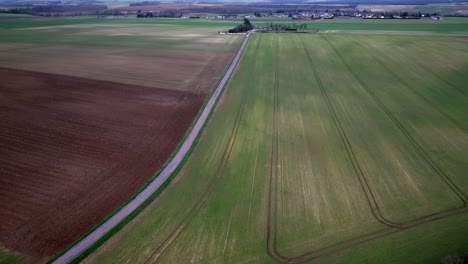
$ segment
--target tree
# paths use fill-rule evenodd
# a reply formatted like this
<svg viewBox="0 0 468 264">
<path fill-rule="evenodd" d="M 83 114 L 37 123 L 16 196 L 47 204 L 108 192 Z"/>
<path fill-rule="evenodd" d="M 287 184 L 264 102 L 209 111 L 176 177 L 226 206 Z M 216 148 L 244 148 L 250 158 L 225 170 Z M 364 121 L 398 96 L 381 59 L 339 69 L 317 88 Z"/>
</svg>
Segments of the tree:
<svg viewBox="0 0 468 264">
<path fill-rule="evenodd" d="M 442 263 L 445 264 L 463 264 L 468 263 L 468 256 L 462 256 L 450 255 L 448 256 L 447 256 L 442 259 Z"/>
<path fill-rule="evenodd" d="M 249 20 L 250 19 L 244 18 L 244 20 L 243 24 L 239 25 L 234 28 L 229 30 L 229 33 L 235 33 L 246 32 L 253 29 L 253 27 Z"/>
</svg>

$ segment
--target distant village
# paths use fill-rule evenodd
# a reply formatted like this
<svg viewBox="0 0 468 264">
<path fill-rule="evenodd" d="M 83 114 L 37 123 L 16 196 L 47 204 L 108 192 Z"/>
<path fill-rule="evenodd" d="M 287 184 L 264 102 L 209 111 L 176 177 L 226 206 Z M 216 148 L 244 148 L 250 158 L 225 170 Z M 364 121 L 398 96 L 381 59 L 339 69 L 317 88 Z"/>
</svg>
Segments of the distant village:
<svg viewBox="0 0 468 264">
<path fill-rule="evenodd" d="M 213 15 L 201 17 L 201 16 L 194 17 L 192 16 L 183 16 L 186 18 L 193 18 L 216 19 L 227 19 L 250 18 L 262 17 L 267 18 L 290 18 L 293 20 L 310 20 L 329 19 L 333 19 L 338 16 L 345 17 L 353 17 L 365 19 L 415 19 L 428 18 L 436 20 L 440 20 L 444 18 L 436 13 L 430 14 L 424 14 L 420 13 L 414 14 L 405 12 L 399 13 L 387 13 L 367 12 L 365 13 L 357 12 L 300 12 L 294 14 L 290 13 L 288 14 L 256 13 L 253 15 Z"/>
<path fill-rule="evenodd" d="M 441 15 L 436 13 L 429 14 L 405 12 L 373 12 L 365 10 L 358 10 L 357 5 L 330 5 L 304 4 L 275 4 L 261 3 L 245 5 L 239 4 L 198 4 L 194 5 L 190 4 L 166 4 L 155 1 L 132 2 L 127 6 L 112 8 L 108 8 L 105 3 L 95 0 L 87 0 L 78 4 L 75 3 L 71 0 L 20 0 L 7 0 L 3 3 L 4 7 L 0 8 L 0 12 L 36 15 L 43 16 L 62 16 L 97 15 L 102 17 L 111 16 L 135 16 L 139 18 L 168 17 L 194 19 L 200 18 L 217 20 L 222 19 L 264 18 L 302 20 L 334 19 L 336 17 L 352 17 L 366 19 L 442 19 Z"/>
</svg>

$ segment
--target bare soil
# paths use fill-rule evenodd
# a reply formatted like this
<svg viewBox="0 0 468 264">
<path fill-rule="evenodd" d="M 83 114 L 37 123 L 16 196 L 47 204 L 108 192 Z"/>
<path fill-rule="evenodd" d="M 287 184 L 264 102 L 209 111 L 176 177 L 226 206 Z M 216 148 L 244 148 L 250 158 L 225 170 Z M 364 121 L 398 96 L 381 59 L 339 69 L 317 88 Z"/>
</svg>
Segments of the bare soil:
<svg viewBox="0 0 468 264">
<path fill-rule="evenodd" d="M 217 52 L 177 50 L 114 48 L 62 46 L 19 45 L 0 44 L 0 59 L 2 67 L 56 74 L 60 74 L 84 78 L 166 89 L 187 91 L 196 89 L 203 93 L 209 93 L 216 83 L 212 81 L 219 75 L 232 56 L 231 52 Z"/>
<path fill-rule="evenodd" d="M 131 85 L 67 76 L 0 68 L 0 190 L 0 243 L 37 261 L 42 261 L 68 245 L 120 205 L 135 192 L 162 166 L 183 136 L 203 102 L 204 96 L 194 93 Z"/>
</svg>

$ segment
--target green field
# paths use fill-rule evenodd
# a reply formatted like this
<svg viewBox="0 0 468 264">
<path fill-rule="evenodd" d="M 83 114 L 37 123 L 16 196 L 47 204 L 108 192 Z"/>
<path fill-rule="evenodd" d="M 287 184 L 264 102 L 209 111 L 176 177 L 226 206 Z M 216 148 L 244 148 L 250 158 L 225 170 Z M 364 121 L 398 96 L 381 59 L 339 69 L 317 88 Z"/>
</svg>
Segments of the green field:
<svg viewBox="0 0 468 264">
<path fill-rule="evenodd" d="M 6 41 L 10 38 L 15 39 L 15 33 L 14 29 L 37 28 L 56 26 L 77 26 L 81 25 L 96 26 L 114 26 L 125 25 L 131 27 L 148 27 L 157 26 L 170 28 L 173 27 L 182 27 L 186 29 L 193 27 L 205 28 L 211 32 L 224 31 L 242 22 L 239 20 L 218 20 L 196 19 L 159 18 L 145 19 L 129 17 L 99 18 L 91 17 L 60 18 L 26 17 L 21 17 L 15 20 L 10 19 L 3 21 L 0 20 L 0 32 Z M 354 31 L 398 31 L 448 33 L 468 33 L 468 18 L 444 18 L 444 20 L 421 19 L 417 20 L 366 20 L 359 18 L 351 18 L 345 17 L 330 20 L 308 21 L 299 21 L 287 20 L 283 18 L 272 20 L 268 18 L 260 19 L 252 19 L 253 24 L 259 26 L 264 26 L 268 23 L 272 22 L 277 23 L 306 23 L 309 30 L 331 30 Z M 40 40 L 46 38 L 35 34 L 31 34 L 29 38 Z"/>
<path fill-rule="evenodd" d="M 68 45 L 102 47 L 149 48 L 165 48 L 173 49 L 174 47 L 205 50 L 207 38 L 219 38 L 218 32 L 230 28 L 232 24 L 212 22 L 192 22 L 187 20 L 175 19 L 148 20 L 129 18 L 95 18 L 91 17 L 58 19 L 47 19 L 34 17 L 30 19 L 19 19 L 0 22 L 1 43 L 26 43 L 46 45 Z M 229 50 L 229 46 L 224 48 L 219 44 L 221 50 Z M 217 46 L 217 41 L 213 40 L 214 45 L 209 46 Z M 201 41 L 200 46 L 193 45 Z M 180 41 L 184 38 L 188 41 Z"/>
<path fill-rule="evenodd" d="M 372 20 L 357 18 L 336 18 L 338 19 L 326 20 L 322 20 L 315 22 L 308 23 L 307 29 L 312 30 L 332 30 L 345 32 L 348 31 L 398 31 L 396 32 L 406 31 L 414 33 L 418 32 L 453 33 L 464 33 L 468 32 L 468 19 L 464 18 L 446 18 L 443 20 L 421 19 L 415 20 L 400 20 L 396 19 L 392 20 Z"/>
<path fill-rule="evenodd" d="M 361 11 L 365 10 L 375 12 L 405 12 L 416 13 L 420 12 L 424 14 L 428 13 L 432 15 L 433 13 L 437 13 L 443 15 L 464 15 L 468 14 L 468 5 L 466 2 L 462 3 L 436 3 L 421 5 L 368 5 L 369 4 L 358 5 L 357 8 Z"/>
<path fill-rule="evenodd" d="M 440 36 L 393 36 L 346 34 L 254 34 L 242 62 L 194 152 L 183 170 L 161 196 L 138 217 L 87 259 L 85 263 L 113 263 L 118 262 L 147 263 L 271 263 L 275 261 L 297 263 L 316 261 L 326 263 L 398 263 L 417 262 L 438 263 L 444 255 L 468 253 L 468 217 L 466 213 L 468 182 L 466 177 L 468 153 L 467 81 L 468 47 L 466 39 Z"/>
<path fill-rule="evenodd" d="M 308 30 L 318 30 L 319 34 L 253 34 L 247 50 L 217 109 L 186 166 L 157 200 L 87 259 L 86 263 L 144 262 L 179 263 L 271 263 L 276 261 L 338 263 L 388 263 L 421 262 L 436 263 L 447 254 L 468 254 L 468 216 L 466 212 L 468 185 L 468 134 L 468 74 L 468 18 L 447 18 L 441 21 L 425 20 L 379 20 L 345 19 L 324 20 L 308 23 Z M 238 37 L 216 34 L 239 23 L 239 21 L 213 20 L 111 18 L 82 17 L 74 18 L 0 17 L 0 64 L 5 67 L 26 69 L 171 89 L 185 90 L 201 69 L 219 61 L 218 56 L 225 56 L 240 42 Z M 2 250 L 0 262 L 13 262 L 17 258 Z M 175 61 L 182 68 L 159 67 Z M 125 62 L 125 75 L 120 67 L 106 67 Z M 178 77 L 174 79 L 162 69 L 169 70 Z"/>
<path fill-rule="evenodd" d="M 12 263 L 19 264 L 26 263 L 22 258 L 9 251 L 5 250 L 5 249 L 0 247 L 0 263 L 3 264 L 8 264 Z"/>
<path fill-rule="evenodd" d="M 23 18 L 28 17 L 28 18 L 32 16 L 25 14 L 20 14 L 4 13 L 0 13 L 0 18 Z"/>
</svg>

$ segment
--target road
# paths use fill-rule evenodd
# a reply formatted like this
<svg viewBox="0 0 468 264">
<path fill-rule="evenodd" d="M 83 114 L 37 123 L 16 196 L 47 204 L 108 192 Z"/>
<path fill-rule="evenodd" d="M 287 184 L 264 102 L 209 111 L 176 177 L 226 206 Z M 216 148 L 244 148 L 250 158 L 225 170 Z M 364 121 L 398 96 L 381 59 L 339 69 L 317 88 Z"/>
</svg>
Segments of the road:
<svg viewBox="0 0 468 264">
<path fill-rule="evenodd" d="M 201 131 L 222 92 L 224 87 L 232 74 L 249 40 L 249 34 L 247 34 L 242 44 L 227 71 L 211 96 L 208 102 L 205 106 L 201 114 L 180 148 L 167 165 L 155 179 L 142 191 L 132 200 L 106 221 L 59 257 L 52 263 L 59 264 L 69 263 L 78 257 L 121 222 L 147 200 L 154 192 L 158 190 L 177 168 L 193 145 L 195 140 Z"/>
</svg>

